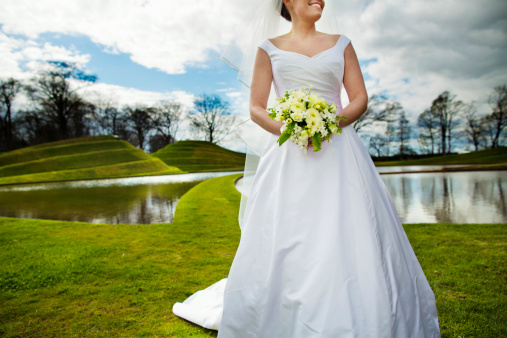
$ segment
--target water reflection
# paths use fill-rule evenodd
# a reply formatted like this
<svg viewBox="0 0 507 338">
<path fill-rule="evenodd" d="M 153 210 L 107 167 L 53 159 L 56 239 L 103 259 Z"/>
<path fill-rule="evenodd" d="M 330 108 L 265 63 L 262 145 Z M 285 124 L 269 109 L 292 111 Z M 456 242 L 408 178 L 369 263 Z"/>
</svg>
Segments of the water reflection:
<svg viewBox="0 0 507 338">
<path fill-rule="evenodd" d="M 428 171 L 432 171 L 444 168 L 453 168 L 465 166 L 460 164 L 453 164 L 449 165 L 419 165 L 397 166 L 378 166 L 377 171 L 381 173 L 386 173 L 407 172 Z"/>
<path fill-rule="evenodd" d="M 232 174 L 240 172 L 219 172 L 215 173 L 188 174 L 131 178 L 13 186 L 0 188 L 0 216 L 80 221 L 94 223 L 109 223 L 148 224 L 152 223 L 171 222 L 178 202 L 181 196 L 198 183 L 208 178 Z M 492 171 L 488 172 L 420 173 L 381 175 L 391 193 L 402 222 L 407 223 L 449 222 L 454 223 L 507 223 L 506 193 L 507 189 L 507 171 Z"/>
<path fill-rule="evenodd" d="M 505 197 L 505 192 L 507 188 L 507 171 L 492 171 L 490 172 L 424 173 L 382 175 L 383 179 L 391 193 L 401 219 L 405 223 L 440 222 L 463 223 L 507 223 L 507 211 Z"/>
<path fill-rule="evenodd" d="M 215 173 L 204 173 L 103 180 L 68 182 L 4 187 L 0 188 L 0 216 L 78 221 L 93 223 L 126 224 L 148 224 L 166 222 L 172 222 L 176 206 L 181 196 L 197 184 L 208 178 L 232 174 L 236 172 L 219 172 Z"/>
</svg>

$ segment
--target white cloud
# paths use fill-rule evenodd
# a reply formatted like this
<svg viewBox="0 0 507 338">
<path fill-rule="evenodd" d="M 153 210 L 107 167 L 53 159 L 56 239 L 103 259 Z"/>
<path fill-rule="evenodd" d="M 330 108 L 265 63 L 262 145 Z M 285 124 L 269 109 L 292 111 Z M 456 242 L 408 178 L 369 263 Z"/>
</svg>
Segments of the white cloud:
<svg viewBox="0 0 507 338">
<path fill-rule="evenodd" d="M 239 22 L 240 4 L 235 1 L 223 0 L 182 2 L 178 0 L 78 0 L 68 1 L 58 0 L 44 1 L 22 0 L 3 0 L 0 21 L 3 31 L 12 34 L 22 34 L 35 40 L 41 33 L 52 32 L 68 34 L 82 34 L 88 36 L 91 40 L 104 46 L 105 51 L 113 53 L 123 52 L 129 54 L 133 61 L 148 68 L 156 68 L 171 74 L 184 73 L 186 65 L 198 65 L 205 66 L 209 51 L 221 51 L 221 47 L 229 42 L 233 36 L 235 27 Z"/>
<path fill-rule="evenodd" d="M 77 51 L 72 51 L 60 46 L 55 46 L 49 43 L 40 44 L 34 40 L 10 37 L 0 31 L 0 78 L 4 78 L 13 77 L 21 80 L 25 80 L 33 76 L 37 70 L 41 68 L 41 62 L 52 60 L 56 60 L 76 63 L 79 66 L 84 66 L 90 61 L 90 55 L 86 54 L 81 54 Z"/>
<path fill-rule="evenodd" d="M 150 106 L 155 104 L 158 102 L 167 100 L 181 102 L 186 112 L 193 107 L 194 95 L 183 91 L 165 92 L 160 92 L 146 91 L 114 85 L 101 83 L 95 83 L 85 86 L 80 83 L 81 88 L 79 91 L 85 98 L 93 102 L 96 100 L 109 100 L 119 107 L 137 105 L 143 105 Z"/>
<path fill-rule="evenodd" d="M 368 63 L 364 70 L 372 79 L 366 83 L 370 94 L 384 91 L 401 102 L 412 122 L 443 90 L 448 90 L 462 100 L 479 102 L 482 113 L 488 113 L 489 109 L 486 103 L 489 94 L 495 86 L 507 82 L 507 68 L 504 60 L 507 53 L 507 6 L 504 0 L 468 1 L 447 0 L 443 1 L 431 0 L 388 0 L 366 1 L 358 0 L 351 4 L 347 3 L 342 16 L 342 32 L 351 38 L 359 58 L 376 61 Z"/>
</svg>

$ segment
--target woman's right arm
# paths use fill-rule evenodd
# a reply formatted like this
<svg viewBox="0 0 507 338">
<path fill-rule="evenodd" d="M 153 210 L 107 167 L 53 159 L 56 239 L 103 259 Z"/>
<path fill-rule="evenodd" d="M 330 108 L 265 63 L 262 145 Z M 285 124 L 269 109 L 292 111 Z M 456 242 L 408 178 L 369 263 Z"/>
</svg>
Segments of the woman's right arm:
<svg viewBox="0 0 507 338">
<path fill-rule="evenodd" d="M 280 129 L 284 123 L 279 121 L 276 121 L 268 117 L 269 112 L 266 110 L 272 82 L 272 70 L 270 58 L 266 52 L 260 48 L 258 48 L 253 71 L 252 82 L 250 88 L 250 102 L 249 104 L 251 120 L 267 131 L 280 136 L 281 132 Z"/>
</svg>

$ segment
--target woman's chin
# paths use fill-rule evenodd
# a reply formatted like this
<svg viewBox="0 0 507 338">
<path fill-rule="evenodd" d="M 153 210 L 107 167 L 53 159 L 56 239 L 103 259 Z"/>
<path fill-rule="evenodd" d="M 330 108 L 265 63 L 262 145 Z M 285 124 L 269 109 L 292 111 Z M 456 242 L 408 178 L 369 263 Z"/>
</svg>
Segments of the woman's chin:
<svg viewBox="0 0 507 338">
<path fill-rule="evenodd" d="M 320 10 L 313 9 L 307 16 L 308 20 L 318 21 L 322 16 L 322 11 Z"/>
</svg>

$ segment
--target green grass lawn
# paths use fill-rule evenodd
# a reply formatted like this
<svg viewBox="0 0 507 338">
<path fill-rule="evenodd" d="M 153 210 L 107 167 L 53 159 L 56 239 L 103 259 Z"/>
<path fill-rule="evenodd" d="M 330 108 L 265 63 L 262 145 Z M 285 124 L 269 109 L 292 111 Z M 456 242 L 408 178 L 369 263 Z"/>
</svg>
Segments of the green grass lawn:
<svg viewBox="0 0 507 338">
<path fill-rule="evenodd" d="M 240 197 L 234 186 L 234 180 L 241 175 L 231 175 L 208 180 L 194 187 L 181 198 L 177 208 L 174 223 L 149 225 L 114 225 L 4 218 L 0 219 L 0 337 L 69 337 L 73 336 L 122 337 L 216 337 L 216 332 L 207 330 L 174 316 L 171 311 L 173 304 L 227 276 L 240 238 L 237 216 Z M 506 294 L 506 253 L 505 249 L 507 233 L 505 224 L 409 224 L 404 226 L 415 252 L 436 295 L 442 337 L 507 337 Z"/>
<path fill-rule="evenodd" d="M 177 167 L 184 171 L 192 172 L 215 171 L 235 171 L 244 169 L 245 158 L 246 154 L 229 150 L 212 143 L 203 141 L 178 141 L 152 154 L 153 157 L 158 158 L 168 165 Z"/>
<path fill-rule="evenodd" d="M 87 179 L 136 176 L 147 175 L 175 174 L 182 173 L 180 169 L 168 165 L 158 159 L 151 157 L 142 150 L 134 147 L 127 142 L 119 140 L 111 136 L 92 136 L 49 143 L 21 149 L 6 153 L 0 155 L 0 184 L 7 184 Z"/>
</svg>

